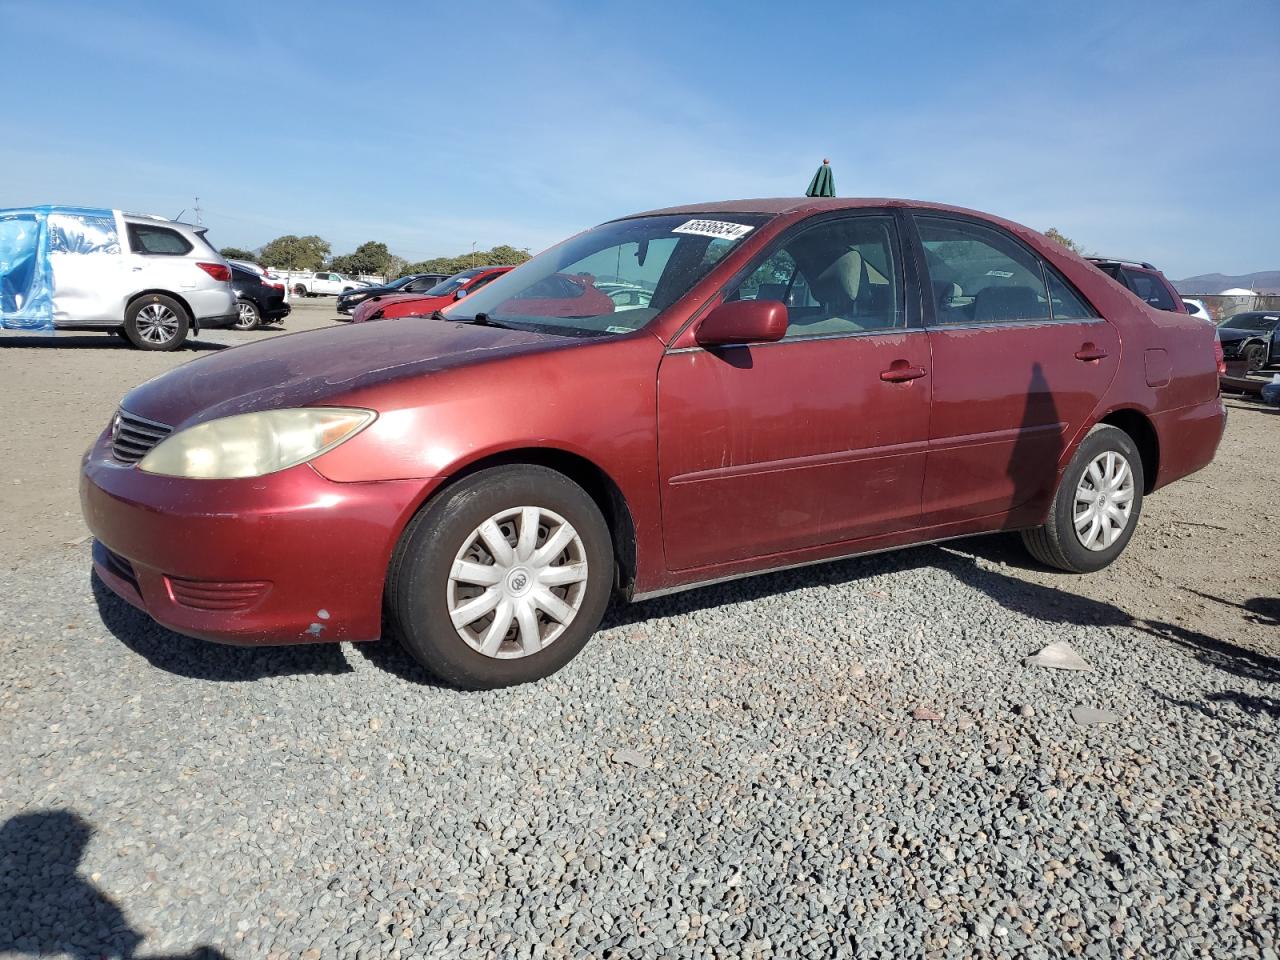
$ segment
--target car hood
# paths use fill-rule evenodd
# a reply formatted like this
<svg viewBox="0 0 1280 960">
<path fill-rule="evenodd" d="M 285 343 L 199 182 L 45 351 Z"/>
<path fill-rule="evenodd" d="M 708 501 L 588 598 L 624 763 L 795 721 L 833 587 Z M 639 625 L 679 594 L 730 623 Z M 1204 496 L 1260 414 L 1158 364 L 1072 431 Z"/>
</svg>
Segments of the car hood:
<svg viewBox="0 0 1280 960">
<path fill-rule="evenodd" d="M 1239 328 L 1224 328 L 1220 327 L 1215 331 L 1220 342 L 1225 344 L 1239 342 L 1245 339 L 1258 336 L 1266 336 L 1265 331 L 1243 329 Z"/>
<path fill-rule="evenodd" d="M 553 335 L 429 319 L 425 317 L 410 317 L 363 325 L 302 332 L 208 354 L 136 387 L 120 404 L 132 414 L 175 427 L 241 413 L 314 404 L 341 403 L 343 397 L 360 390 L 447 369 L 580 342 Z"/>
</svg>

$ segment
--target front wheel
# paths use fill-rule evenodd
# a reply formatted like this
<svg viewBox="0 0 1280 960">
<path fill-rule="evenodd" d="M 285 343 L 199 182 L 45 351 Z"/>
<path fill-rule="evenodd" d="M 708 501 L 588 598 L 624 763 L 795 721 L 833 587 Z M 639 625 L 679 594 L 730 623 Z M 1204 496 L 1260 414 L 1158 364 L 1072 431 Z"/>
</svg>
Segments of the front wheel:
<svg viewBox="0 0 1280 960">
<path fill-rule="evenodd" d="M 1081 443 L 1065 472 L 1054 497 L 1047 521 L 1043 526 L 1021 533 L 1029 552 L 1040 562 L 1066 571 L 1080 573 L 1096 571 L 1112 563 L 1125 548 L 1132 536 L 1141 512 L 1145 478 L 1140 454 L 1130 435 L 1115 427 L 1101 424 L 1094 427 Z"/>
<path fill-rule="evenodd" d="M 1245 360 L 1247 371 L 1252 372 L 1260 369 L 1266 365 L 1268 354 L 1268 349 L 1266 343 L 1254 343 L 1245 347 L 1242 353 Z"/>
<path fill-rule="evenodd" d="M 178 349 L 185 341 L 190 325 L 190 319 L 185 309 L 176 299 L 160 294 L 146 294 L 133 301 L 126 310 L 124 332 L 127 339 L 137 348 L 152 351 L 170 351 Z"/>
<path fill-rule="evenodd" d="M 442 681 L 466 689 L 489 689 L 534 681 L 562 669 L 585 645 L 603 617 L 612 588 L 614 569 L 611 535 L 599 508 L 584 490 L 562 474 L 541 466 L 502 466 L 478 472 L 449 489 L 415 518 L 402 538 L 388 575 L 387 606 L 392 626 L 411 655 Z"/>
<path fill-rule="evenodd" d="M 239 300 L 237 304 L 238 318 L 234 325 L 235 330 L 250 331 L 257 329 L 261 323 L 261 313 L 255 304 L 247 300 Z"/>
</svg>

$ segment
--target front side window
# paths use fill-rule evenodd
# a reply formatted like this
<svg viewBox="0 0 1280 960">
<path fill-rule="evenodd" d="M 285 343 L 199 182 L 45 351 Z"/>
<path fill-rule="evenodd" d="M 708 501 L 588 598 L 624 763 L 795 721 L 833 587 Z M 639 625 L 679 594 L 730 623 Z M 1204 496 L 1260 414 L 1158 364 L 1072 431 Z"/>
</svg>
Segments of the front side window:
<svg viewBox="0 0 1280 960">
<path fill-rule="evenodd" d="M 943 325 L 1003 322 L 1050 319 L 1050 304 L 1039 260 L 1011 238 L 995 229 L 966 221 L 916 215 L 915 220 L 925 253 L 935 310 L 935 323 Z"/>
<path fill-rule="evenodd" d="M 718 213 L 705 215 L 666 215 L 639 217 L 602 224 L 561 243 L 467 296 L 463 305 L 449 312 L 461 320 L 481 314 L 491 323 L 573 336 L 587 336 L 626 333 L 643 328 L 659 313 L 676 302 L 712 269 L 719 261 L 769 218 L 763 215 Z M 620 310 L 610 294 L 623 287 L 643 290 L 647 305 Z"/>
<path fill-rule="evenodd" d="M 868 215 L 825 221 L 789 238 L 754 269 L 726 299 L 732 300 L 755 299 L 780 301 L 788 307 L 789 324 L 786 338 L 851 334 L 902 327 L 905 322 L 896 225 L 890 216 Z"/>
<path fill-rule="evenodd" d="M 1161 310 L 1176 311 L 1176 305 L 1167 287 L 1158 276 L 1147 271 L 1125 268 L 1124 272 L 1131 288 L 1138 297 L 1150 305 Z"/>
<path fill-rule="evenodd" d="M 192 250 L 192 246 L 181 234 L 174 230 L 156 226 L 137 224 L 130 224 L 128 230 L 131 248 L 137 253 L 156 256 L 179 256 L 187 254 Z"/>
</svg>

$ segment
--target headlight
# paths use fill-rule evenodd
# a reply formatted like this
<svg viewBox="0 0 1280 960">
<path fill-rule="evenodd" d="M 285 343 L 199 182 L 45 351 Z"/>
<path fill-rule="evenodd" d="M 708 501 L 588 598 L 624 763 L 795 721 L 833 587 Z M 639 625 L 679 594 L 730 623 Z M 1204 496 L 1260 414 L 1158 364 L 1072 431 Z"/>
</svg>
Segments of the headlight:
<svg viewBox="0 0 1280 960">
<path fill-rule="evenodd" d="M 302 463 L 330 450 L 354 436 L 377 417 L 375 412 L 361 409 L 321 407 L 273 410 L 232 416 L 210 421 L 181 431 L 164 440 L 142 458 L 138 469 L 154 474 L 203 479 L 223 479 L 257 477 Z"/>
</svg>

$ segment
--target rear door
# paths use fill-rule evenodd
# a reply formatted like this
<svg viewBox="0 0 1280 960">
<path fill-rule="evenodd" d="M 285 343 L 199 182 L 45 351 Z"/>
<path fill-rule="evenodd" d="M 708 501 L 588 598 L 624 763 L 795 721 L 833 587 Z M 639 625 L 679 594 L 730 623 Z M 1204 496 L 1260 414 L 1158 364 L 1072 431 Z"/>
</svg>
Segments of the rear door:
<svg viewBox="0 0 1280 960">
<path fill-rule="evenodd" d="M 658 389 L 659 458 L 665 550 L 670 569 L 684 570 L 905 530 L 918 523 L 929 415 L 930 363 L 926 332 L 908 322 L 918 305 L 907 301 L 899 222 L 893 214 L 882 212 L 835 217 L 804 225 L 780 238 L 726 293 L 726 299 L 773 299 L 787 303 L 791 325 L 780 342 L 708 349 L 693 347 L 668 351 L 661 363 Z"/>
<path fill-rule="evenodd" d="M 1006 515 L 1026 505 L 1033 512 L 1053 490 L 1059 460 L 1075 432 L 1089 418 L 1118 369 L 1120 345 L 1117 333 L 1059 273 L 1010 234 L 990 224 L 956 216 L 914 214 L 919 251 L 928 277 L 926 315 L 933 361 L 933 398 L 921 522 L 936 525 Z"/>
</svg>

